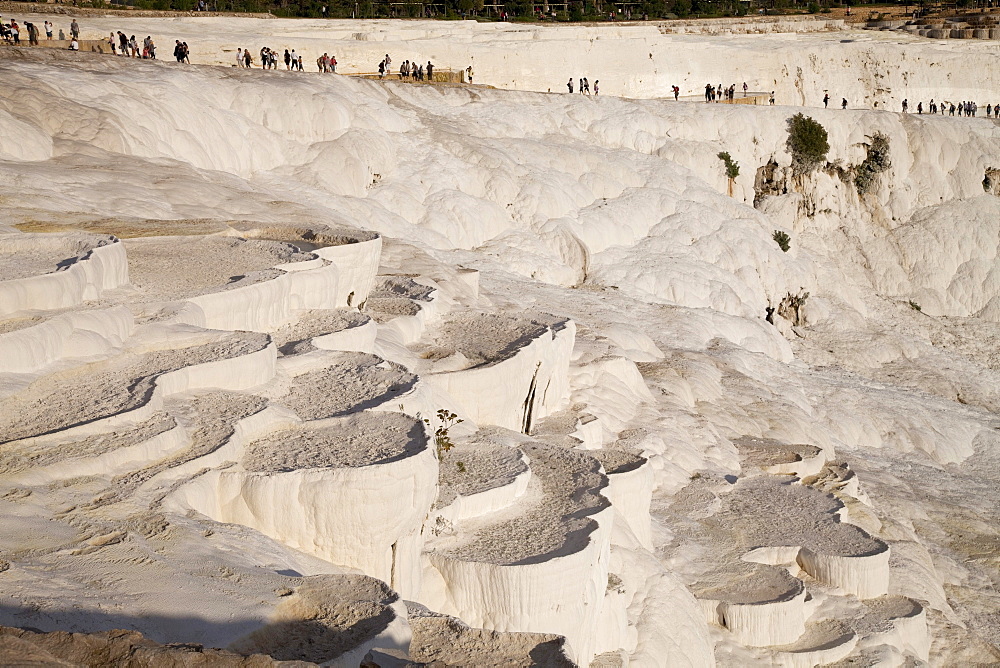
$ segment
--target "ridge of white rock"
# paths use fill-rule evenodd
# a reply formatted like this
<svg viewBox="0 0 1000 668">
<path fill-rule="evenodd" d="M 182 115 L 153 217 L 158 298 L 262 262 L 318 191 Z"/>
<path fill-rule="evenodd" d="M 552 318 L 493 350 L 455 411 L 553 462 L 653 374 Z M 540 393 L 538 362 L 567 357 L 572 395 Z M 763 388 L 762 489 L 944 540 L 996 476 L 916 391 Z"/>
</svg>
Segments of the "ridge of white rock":
<svg viewBox="0 0 1000 668">
<path fill-rule="evenodd" d="M 324 663 L 445 658 L 446 652 L 411 646 L 408 617 L 465 661 L 529 666 L 538 653 L 584 665 L 969 665 L 997 659 L 995 565 L 984 557 L 997 539 L 997 257 L 999 131 L 995 119 L 895 114 L 901 97 L 988 100 L 997 90 L 988 48 L 855 31 L 822 22 L 699 24 L 609 26 L 356 22 L 272 21 L 266 39 L 255 19 L 93 17 L 82 22 L 96 33 L 116 21 L 143 34 L 189 36 L 196 60 L 225 62 L 224 69 L 11 47 L 0 50 L 0 126 L 17 135 L 0 149 L 0 294 L 16 298 L 0 305 L 0 623 L 52 630 L 139 629 L 158 642 L 196 642 Z M 435 86 L 228 68 L 234 45 L 257 48 L 265 41 L 310 54 L 336 48 L 347 72 L 384 56 L 472 62 L 484 86 Z M 747 71 L 752 85 L 800 106 L 719 105 L 609 96 L 661 97 L 670 82 L 690 89 Z M 828 165 L 796 176 L 786 144 L 788 119 L 803 111 L 829 130 Z M 878 131 L 888 139 L 889 166 L 862 195 L 854 177 Z M 602 78 L 602 96 L 550 95 L 569 74 Z M 819 109 L 823 90 L 864 104 L 881 110 Z M 34 302 L 17 286 L 43 281 L 53 289 Z M 719 151 L 741 163 L 740 175 L 727 179 Z M 787 253 L 771 236 L 789 233 Z"/>
<path fill-rule="evenodd" d="M 53 258 L 59 262 L 59 270 L 37 275 L 0 281 L 0 317 L 6 317 L 29 310 L 48 311 L 77 306 L 85 301 L 99 299 L 105 291 L 116 288 L 128 283 L 128 268 L 126 263 L 124 246 L 116 238 L 95 240 L 93 247 L 76 257 Z M 31 242 L 22 235 L 0 238 L 0 249 L 6 255 L 20 255 Z M 45 236 L 38 240 L 44 243 Z"/>
</svg>

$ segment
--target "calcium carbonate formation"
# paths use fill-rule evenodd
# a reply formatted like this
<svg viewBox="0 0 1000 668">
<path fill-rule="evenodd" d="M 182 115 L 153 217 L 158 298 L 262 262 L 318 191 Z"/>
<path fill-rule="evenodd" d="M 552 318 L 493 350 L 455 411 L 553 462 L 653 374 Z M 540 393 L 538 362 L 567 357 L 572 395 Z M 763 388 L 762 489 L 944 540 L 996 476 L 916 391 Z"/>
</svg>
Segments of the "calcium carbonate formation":
<svg viewBox="0 0 1000 668">
<path fill-rule="evenodd" d="M 505 24 L 362 22 L 266 22 L 273 40 L 303 31 L 298 52 L 332 51 L 347 74 L 372 53 L 414 43 L 414 55 L 476 66 L 477 86 L 439 86 L 231 69 L 227 51 L 264 30 L 259 19 L 93 19 L 83 30 L 103 31 L 114 20 L 185 37 L 200 68 L 47 50 L 0 50 L 0 289 L 0 625 L 0 649 L 55 657 L 80 643 L 146 646 L 133 636 L 68 636 L 57 648 L 45 632 L 137 630 L 153 641 L 227 648 L 220 662 L 255 653 L 328 665 L 682 666 L 967 665 L 997 661 L 996 579 L 1000 307 L 999 124 L 994 120 L 886 112 L 898 98 L 1000 99 L 1000 86 L 983 53 L 912 38 L 851 31 L 838 22 L 715 25 L 518 28 Z M 728 73 L 777 94 L 775 107 L 658 100 L 674 83 L 693 90 Z M 802 110 L 826 128 L 831 149 L 817 169 L 803 174 L 787 149 L 789 118 Z M 600 72 L 600 97 L 546 93 L 570 64 Z M 888 141 L 887 169 L 860 192 L 855 179 L 877 132 Z M 825 89 L 855 101 L 848 110 L 822 108 Z M 741 167 L 733 178 L 717 155 L 724 150 Z"/>
</svg>

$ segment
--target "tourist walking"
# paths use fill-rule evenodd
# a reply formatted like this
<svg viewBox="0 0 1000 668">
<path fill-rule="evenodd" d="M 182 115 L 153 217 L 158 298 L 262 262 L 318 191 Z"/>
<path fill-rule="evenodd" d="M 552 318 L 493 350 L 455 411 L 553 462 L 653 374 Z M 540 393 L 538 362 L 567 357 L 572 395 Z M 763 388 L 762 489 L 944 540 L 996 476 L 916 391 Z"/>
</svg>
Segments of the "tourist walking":
<svg viewBox="0 0 1000 668">
<path fill-rule="evenodd" d="M 286 65 L 286 71 L 289 71 L 291 68 L 290 64 L 291 60 L 291 57 L 287 48 L 284 53 L 284 61 Z"/>
<path fill-rule="evenodd" d="M 568 91 L 571 95 L 573 92 L 573 80 L 571 76 L 567 83 Z"/>
<path fill-rule="evenodd" d="M 828 104 L 830 98 L 828 94 L 825 94 L 823 99 L 824 107 L 828 109 Z"/>
<path fill-rule="evenodd" d="M 426 69 L 427 79 L 428 81 L 433 82 L 433 71 L 434 67 L 430 60 L 429 62 L 428 60 Z"/>
<path fill-rule="evenodd" d="M 53 40 L 53 25 L 50 21 L 46 20 L 44 23 L 44 27 L 47 40 Z"/>
<path fill-rule="evenodd" d="M 74 19 L 73 19 L 70 26 L 71 34 L 73 39 L 79 39 L 79 34 L 80 30 L 78 22 Z"/>
<path fill-rule="evenodd" d="M 842 98 L 842 109 L 846 110 L 848 104 L 846 98 Z"/>
<path fill-rule="evenodd" d="M 597 96 L 599 95 L 599 80 L 595 80 L 594 87 L 594 95 Z"/>
</svg>

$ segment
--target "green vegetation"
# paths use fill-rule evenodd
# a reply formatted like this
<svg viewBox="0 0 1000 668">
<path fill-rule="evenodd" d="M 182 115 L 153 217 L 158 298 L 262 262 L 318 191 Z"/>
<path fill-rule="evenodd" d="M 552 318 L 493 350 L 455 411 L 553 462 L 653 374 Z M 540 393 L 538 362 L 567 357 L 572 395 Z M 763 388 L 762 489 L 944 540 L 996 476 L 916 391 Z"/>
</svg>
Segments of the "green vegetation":
<svg viewBox="0 0 1000 668">
<path fill-rule="evenodd" d="M 921 309 L 920 305 L 916 302 L 912 300 L 909 300 L 909 306 L 914 310 L 919 312 Z"/>
<path fill-rule="evenodd" d="M 463 422 L 456 414 L 444 409 L 439 409 L 436 413 L 440 425 L 437 428 L 434 433 L 436 449 L 439 458 L 443 457 L 443 453 L 451 450 L 454 446 L 449 433 L 452 427 Z M 424 418 L 423 422 L 428 426 L 432 425 L 430 419 Z M 464 463 L 460 468 L 464 469 Z"/>
<path fill-rule="evenodd" d="M 776 242 L 783 252 L 787 252 L 790 247 L 790 236 L 783 231 L 775 230 L 772 236 L 773 240 Z"/>
<path fill-rule="evenodd" d="M 867 149 L 867 157 L 857 168 L 854 180 L 858 193 L 863 195 L 871 190 L 876 183 L 878 175 L 892 167 L 889 152 L 889 137 L 877 131 L 872 137 Z"/>
<path fill-rule="evenodd" d="M 826 160 L 826 155 L 829 150 L 828 133 L 822 125 L 810 117 L 799 113 L 789 119 L 787 147 L 792 156 L 793 172 L 799 175 L 811 172 Z"/>
<path fill-rule="evenodd" d="M 617 21 L 628 18 L 624 8 L 630 8 L 632 20 L 737 17 L 756 13 L 761 7 L 767 15 L 829 13 L 831 7 L 843 7 L 843 0 L 770 0 L 766 3 L 749 3 L 738 0 L 643 0 L 639 3 L 628 5 L 600 0 L 572 0 L 562 3 L 548 5 L 549 12 L 538 13 L 547 5 L 526 0 L 499 0 L 494 4 L 479 0 L 439 0 L 435 2 L 391 2 L 384 0 L 208 0 L 208 11 L 266 13 L 284 17 L 336 18 L 434 18 L 450 20 L 465 18 L 489 21 L 498 19 L 500 12 L 505 12 L 511 20 L 548 21 L 609 21 L 613 13 Z M 80 0 L 77 4 L 82 7 L 109 8 L 131 7 L 164 11 L 194 11 L 199 0 L 135 0 L 126 5 L 126 0 Z M 846 4 L 858 7 L 864 3 L 846 0 Z M 958 0 L 960 5 L 973 0 Z"/>
<path fill-rule="evenodd" d="M 724 162 L 727 177 L 732 180 L 738 177 L 740 172 L 739 163 L 733 160 L 728 152 L 721 152 L 716 156 Z"/>
</svg>

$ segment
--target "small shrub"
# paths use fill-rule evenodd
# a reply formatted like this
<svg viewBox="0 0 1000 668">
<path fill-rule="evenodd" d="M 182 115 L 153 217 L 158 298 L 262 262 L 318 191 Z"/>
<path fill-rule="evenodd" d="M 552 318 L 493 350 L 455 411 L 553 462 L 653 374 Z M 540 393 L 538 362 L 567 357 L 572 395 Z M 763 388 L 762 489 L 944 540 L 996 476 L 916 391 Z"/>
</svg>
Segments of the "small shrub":
<svg viewBox="0 0 1000 668">
<path fill-rule="evenodd" d="M 877 181 L 877 176 L 891 167 L 891 161 L 889 155 L 889 137 L 877 131 L 871 138 L 871 142 L 868 146 L 866 158 L 857 168 L 854 181 L 859 194 L 864 194 L 870 191 Z"/>
<path fill-rule="evenodd" d="M 727 178 L 734 179 L 738 177 L 740 172 L 739 163 L 733 160 L 728 152 L 721 152 L 716 156 L 724 162 Z"/>
<path fill-rule="evenodd" d="M 815 14 L 819 12 L 820 8 L 817 2 L 810 2 L 807 6 L 807 12 L 810 14 Z"/>
<path fill-rule="evenodd" d="M 461 473 L 465 473 L 466 471 L 466 467 L 464 463 L 460 461 L 456 463 L 457 470 Z"/>
<path fill-rule="evenodd" d="M 912 309 L 916 311 L 921 311 L 921 308 L 919 304 L 912 300 L 908 300 L 910 301 L 908 303 L 911 308 Z"/>
<path fill-rule="evenodd" d="M 790 236 L 783 231 L 777 230 L 773 231 L 772 239 L 776 242 L 783 252 L 788 252 L 790 245 Z"/>
<path fill-rule="evenodd" d="M 825 161 L 829 149 L 828 134 L 822 125 L 810 117 L 799 113 L 789 119 L 788 136 L 786 145 L 792 156 L 793 170 L 795 174 L 804 174 L 809 172 Z"/>
<path fill-rule="evenodd" d="M 437 452 L 439 458 L 446 452 L 452 449 L 454 446 L 449 433 L 452 427 L 463 422 L 456 414 L 444 409 L 439 409 L 436 414 L 440 424 L 435 431 L 435 444 Z M 430 420 L 425 418 L 423 422 L 430 427 Z"/>
</svg>

